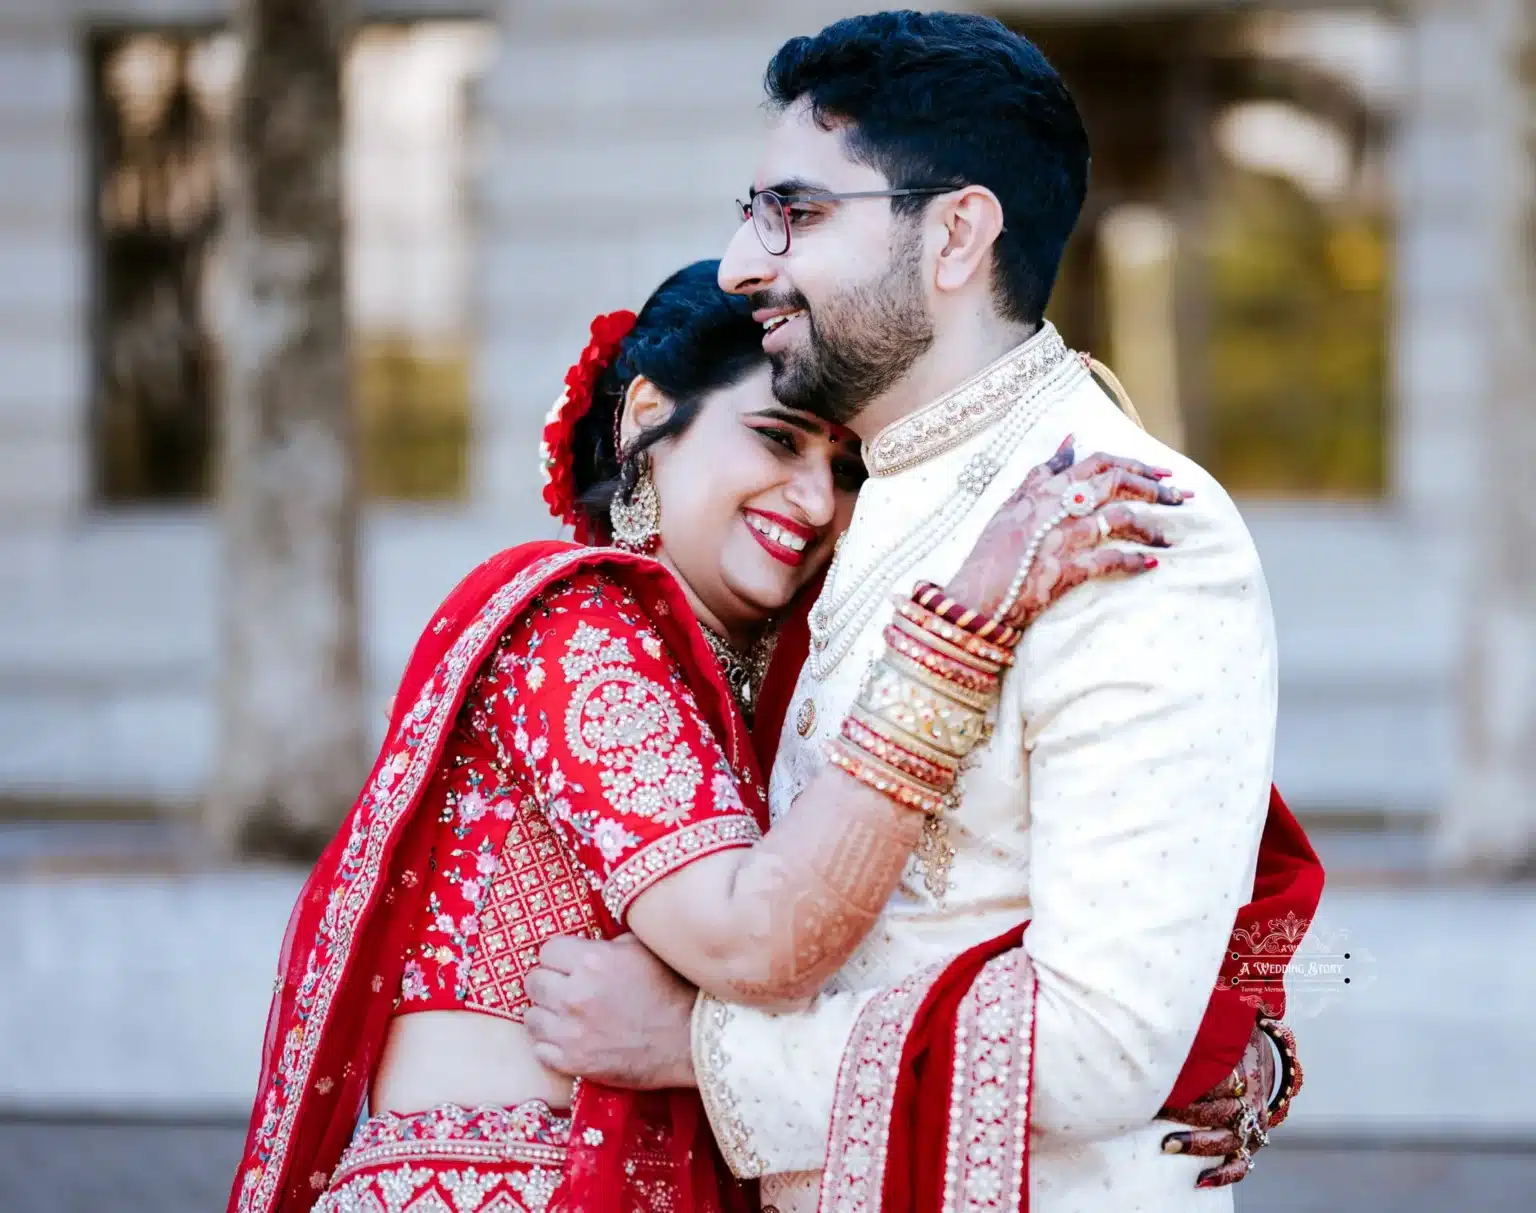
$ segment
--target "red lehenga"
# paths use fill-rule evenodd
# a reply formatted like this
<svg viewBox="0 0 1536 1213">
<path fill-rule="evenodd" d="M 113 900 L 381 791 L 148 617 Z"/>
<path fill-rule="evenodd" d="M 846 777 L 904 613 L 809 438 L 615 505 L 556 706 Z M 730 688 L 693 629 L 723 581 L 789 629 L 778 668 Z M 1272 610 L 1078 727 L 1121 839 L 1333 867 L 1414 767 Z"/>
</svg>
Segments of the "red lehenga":
<svg viewBox="0 0 1536 1213">
<path fill-rule="evenodd" d="M 616 935 L 635 895 L 700 856 L 753 842 L 767 823 L 764 786 L 745 726 L 679 586 L 661 564 L 612 550 L 541 542 L 506 551 L 472 573 L 449 597 L 417 644 L 396 699 L 389 735 L 360 798 L 314 870 L 289 924 L 245 1156 L 231 1196 L 230 1213 L 291 1213 L 311 1209 L 428 1213 L 540 1213 L 555 1208 L 634 1213 L 706 1213 L 749 1208 L 748 1196 L 721 1164 L 696 1092 L 632 1093 L 583 1084 L 568 1115 L 534 1102 L 511 1108 L 442 1108 L 357 1122 L 390 1019 L 412 1010 L 457 1007 L 518 1020 L 527 1002 L 521 983 L 544 939 L 557 934 Z"/>
</svg>

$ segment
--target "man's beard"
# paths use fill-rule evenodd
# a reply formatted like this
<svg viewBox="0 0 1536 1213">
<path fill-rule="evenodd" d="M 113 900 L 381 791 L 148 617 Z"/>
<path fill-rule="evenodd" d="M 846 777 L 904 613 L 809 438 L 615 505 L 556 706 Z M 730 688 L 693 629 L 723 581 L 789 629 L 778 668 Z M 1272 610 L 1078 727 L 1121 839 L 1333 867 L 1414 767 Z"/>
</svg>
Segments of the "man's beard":
<svg viewBox="0 0 1536 1213">
<path fill-rule="evenodd" d="M 920 241 L 913 237 L 894 253 L 888 272 L 876 281 L 845 290 L 822 304 L 812 313 L 803 295 L 770 304 L 754 298 L 754 306 L 787 306 L 805 309 L 809 347 L 782 351 L 771 355 L 773 393 L 783 404 L 847 426 L 867 404 L 898 383 L 933 342 L 933 328 L 921 287 Z"/>
</svg>

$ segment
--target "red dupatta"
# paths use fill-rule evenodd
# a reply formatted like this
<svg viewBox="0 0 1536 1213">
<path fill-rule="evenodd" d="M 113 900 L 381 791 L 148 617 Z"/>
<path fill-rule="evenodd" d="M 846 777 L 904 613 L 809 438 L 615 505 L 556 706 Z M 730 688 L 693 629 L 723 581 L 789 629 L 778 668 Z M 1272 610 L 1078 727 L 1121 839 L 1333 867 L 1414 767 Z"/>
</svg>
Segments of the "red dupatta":
<svg viewBox="0 0 1536 1213">
<path fill-rule="evenodd" d="M 408 933 L 416 916 L 434 832 L 432 815 L 416 813 L 474 676 L 501 634 L 543 588 L 580 571 L 600 569 L 658 606 L 652 622 L 683 670 L 703 716 L 725 746 L 741 725 L 732 700 L 677 581 L 658 562 L 613 550 L 539 541 L 507 550 L 476 569 L 448 596 L 414 649 L 395 700 L 388 736 L 356 803 L 313 870 L 290 918 L 267 1028 L 261 1076 L 242 1163 L 231 1193 L 228 1213 L 304 1213 L 318 1200 L 353 1134 L 398 992 Z M 677 1209 L 707 1213 L 744 1207 L 742 1192 L 725 1176 L 695 1092 L 634 1093 L 583 1083 L 576 1101 L 563 1197 L 569 1208 L 615 1211 L 624 1186 L 623 1161 L 643 1123 L 664 1125 L 682 1186 Z"/>
</svg>

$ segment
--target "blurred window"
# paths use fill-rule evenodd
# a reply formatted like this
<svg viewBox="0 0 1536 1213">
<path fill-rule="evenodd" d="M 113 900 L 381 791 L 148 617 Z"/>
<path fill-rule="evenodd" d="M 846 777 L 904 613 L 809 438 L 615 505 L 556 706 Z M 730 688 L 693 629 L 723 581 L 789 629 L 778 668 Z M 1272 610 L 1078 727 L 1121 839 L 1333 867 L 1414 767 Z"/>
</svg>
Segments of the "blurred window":
<svg viewBox="0 0 1536 1213">
<path fill-rule="evenodd" d="M 1102 354 L 1126 383 L 1152 430 L 1201 461 L 1233 491 L 1254 496 L 1372 499 L 1386 494 L 1389 432 L 1391 215 L 1386 149 L 1401 82 L 1401 32 L 1387 16 L 1365 8 L 1306 13 L 1274 11 L 1022 23 L 1065 76 L 1082 110 L 1094 147 L 1092 183 L 1084 219 L 1070 247 L 1050 313 L 1070 343 Z"/>
<path fill-rule="evenodd" d="M 239 48 L 232 35 L 215 31 L 115 31 L 92 36 L 89 46 L 93 108 L 96 387 L 94 439 L 97 496 L 109 504 L 199 498 L 210 492 L 218 356 L 210 318 L 220 219 L 219 158 L 239 65 Z M 486 22 L 426 21 L 363 26 L 349 48 L 344 71 L 346 118 L 343 153 L 348 250 L 348 294 L 363 486 L 372 497 L 423 500 L 463 496 L 470 425 L 471 283 L 474 231 L 470 206 L 474 145 L 472 90 L 494 51 L 494 27 Z"/>
</svg>

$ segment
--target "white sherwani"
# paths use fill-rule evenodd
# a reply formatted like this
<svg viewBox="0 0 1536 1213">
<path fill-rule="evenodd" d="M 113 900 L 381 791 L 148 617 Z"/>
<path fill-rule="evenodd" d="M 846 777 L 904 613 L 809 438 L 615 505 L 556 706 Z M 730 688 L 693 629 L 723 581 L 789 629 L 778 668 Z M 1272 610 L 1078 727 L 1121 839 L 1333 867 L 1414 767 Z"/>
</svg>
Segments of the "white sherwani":
<svg viewBox="0 0 1536 1213">
<path fill-rule="evenodd" d="M 1050 327 L 949 396 L 889 427 L 866 448 L 872 470 L 819 607 L 850 620 L 802 670 L 771 780 L 771 811 L 777 819 L 811 779 L 882 644 L 892 593 L 909 594 L 919 580 L 948 583 L 1002 501 L 1072 433 L 1079 458 L 1100 450 L 1174 469 L 1172 483 L 1196 493 L 1182 506 L 1156 508 L 1175 545 L 1149 575 L 1077 588 L 1028 629 L 1007 677 L 992 739 L 968 763 L 950 839 L 957 852 L 943 900 L 929 896 L 915 861 L 868 938 L 818 998 L 802 1012 L 773 1014 L 701 998 L 695 1017 L 695 1063 L 705 1103 L 728 1162 L 739 1177 L 763 1177 L 763 1202 L 787 1213 L 816 1210 L 839 1066 L 859 1012 L 876 992 L 1031 918 L 1024 944 L 1037 984 L 1029 1188 L 1032 1213 L 1145 1213 L 1231 1209 L 1230 1189 L 1196 1191 L 1195 1178 L 1211 1161 L 1159 1153 L 1170 1124 L 1153 1120 L 1183 1065 L 1213 988 L 1236 912 L 1250 894 L 1271 779 L 1278 678 L 1271 611 L 1256 551 L 1233 503 L 1208 473 L 1142 431 L 1121 413 Z M 865 582 L 878 587 L 860 616 L 845 601 Z"/>
</svg>

